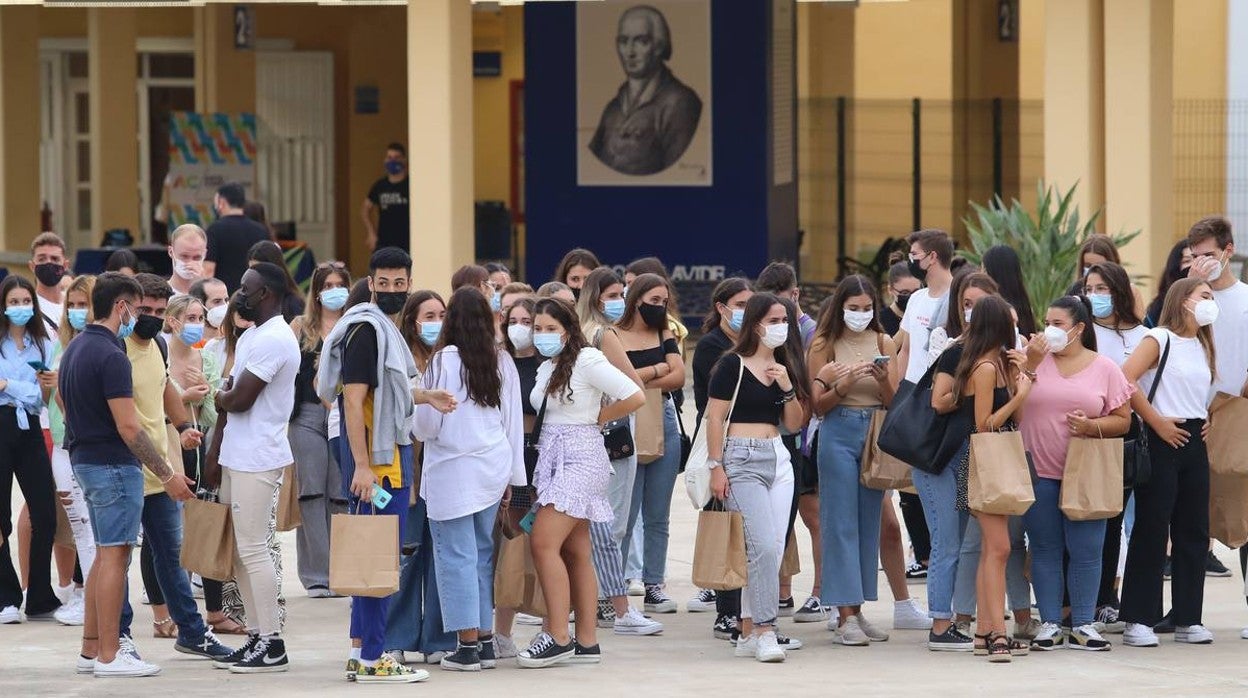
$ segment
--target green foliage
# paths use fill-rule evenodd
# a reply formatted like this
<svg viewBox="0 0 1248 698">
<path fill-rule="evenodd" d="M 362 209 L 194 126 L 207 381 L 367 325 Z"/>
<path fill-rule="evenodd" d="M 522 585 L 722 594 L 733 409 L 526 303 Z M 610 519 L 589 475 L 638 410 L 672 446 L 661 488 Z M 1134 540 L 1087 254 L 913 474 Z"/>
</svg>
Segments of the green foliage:
<svg viewBox="0 0 1248 698">
<path fill-rule="evenodd" d="M 972 263 L 979 265 L 985 252 L 994 245 L 1003 244 L 1013 248 L 1019 255 L 1026 289 L 1031 300 L 1037 318 L 1043 317 L 1050 301 L 1063 296 L 1073 282 L 1080 247 L 1087 238 L 1096 233 L 1095 225 L 1100 215 L 1099 210 L 1086 221 L 1081 221 L 1078 207 L 1072 203 L 1077 184 L 1064 193 L 1058 192 L 1041 181 L 1037 186 L 1037 203 L 1034 211 L 1029 211 L 1015 198 L 1007 206 L 998 195 L 986 207 L 970 201 L 974 216 L 964 218 L 972 248 L 958 252 Z M 1113 234 L 1109 237 L 1119 249 L 1139 235 L 1138 231 Z"/>
</svg>

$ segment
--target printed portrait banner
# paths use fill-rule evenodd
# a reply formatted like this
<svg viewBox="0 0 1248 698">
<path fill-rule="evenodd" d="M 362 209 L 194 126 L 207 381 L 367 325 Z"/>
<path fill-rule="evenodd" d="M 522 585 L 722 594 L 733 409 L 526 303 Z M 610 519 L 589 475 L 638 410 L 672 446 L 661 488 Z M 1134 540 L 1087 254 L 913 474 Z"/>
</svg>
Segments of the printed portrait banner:
<svg viewBox="0 0 1248 698">
<path fill-rule="evenodd" d="M 223 183 L 240 182 L 249 196 L 255 196 L 255 165 L 257 152 L 256 119 L 254 114 L 174 112 L 170 114 L 169 171 L 166 181 L 166 200 L 171 228 L 186 223 L 194 223 L 205 227 L 216 217 L 211 204 L 216 191 Z"/>
</svg>

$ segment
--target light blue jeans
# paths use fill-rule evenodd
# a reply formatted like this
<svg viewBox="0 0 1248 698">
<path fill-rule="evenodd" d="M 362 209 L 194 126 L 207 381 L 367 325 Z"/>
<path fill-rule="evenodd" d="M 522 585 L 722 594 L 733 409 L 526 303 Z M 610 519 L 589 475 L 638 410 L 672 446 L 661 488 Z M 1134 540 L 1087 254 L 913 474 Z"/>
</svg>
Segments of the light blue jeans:
<svg viewBox="0 0 1248 698">
<path fill-rule="evenodd" d="M 957 489 L 956 470 L 961 459 L 969 448 L 968 440 L 939 475 L 933 475 L 917 468 L 912 469 L 913 481 L 922 503 L 926 520 L 931 534 L 931 555 L 929 561 L 927 584 L 929 616 L 934 619 L 947 620 L 952 618 L 952 597 L 959 564 L 959 556 L 963 537 L 969 516 L 968 512 L 961 512 L 956 509 Z"/>
<path fill-rule="evenodd" d="M 1061 623 L 1064 585 L 1069 589 L 1072 625 L 1076 627 L 1094 622 L 1101 575 L 1102 555 L 1106 524 L 1106 520 L 1076 521 L 1069 520 L 1059 508 L 1061 480 L 1040 478 L 1035 485 L 1035 502 L 1023 517 L 1031 544 L 1033 560 L 1032 575 L 1036 590 L 1037 603 L 1043 622 Z M 1063 582 L 1063 555 L 1069 552 L 1069 577 Z"/>
<path fill-rule="evenodd" d="M 444 630 L 436 576 L 432 538 L 424 498 L 418 498 L 417 503 L 409 507 L 402 533 L 403 551 L 400 570 L 400 589 L 391 596 L 387 615 L 385 648 L 431 654 L 438 651 L 454 651 L 456 644 L 455 634 Z"/>
<path fill-rule="evenodd" d="M 979 562 L 982 540 L 980 525 L 975 517 L 969 517 L 961 544 L 952 605 L 955 614 L 974 616 L 976 612 L 976 578 Z M 1030 586 L 1025 576 L 1026 545 L 1024 535 L 1024 525 L 1022 517 L 1010 516 L 1007 522 L 1011 551 L 1006 568 L 1006 591 L 1010 610 L 1031 609 Z"/>
<path fill-rule="evenodd" d="M 778 615 L 779 593 L 779 570 L 787 536 L 787 525 L 794 489 L 794 476 L 789 453 L 780 438 L 758 439 L 728 437 L 724 449 L 723 466 L 730 488 L 725 505 L 728 510 L 740 512 L 743 518 L 749 583 L 741 591 L 741 618 L 751 618 L 757 626 L 774 626 Z"/>
<path fill-rule="evenodd" d="M 445 630 L 451 632 L 476 629 L 488 634 L 492 628 L 494 559 L 493 529 L 498 511 L 498 506 L 490 506 L 484 510 L 465 516 L 444 521 L 428 520 L 432 535 L 439 597 Z"/>
<path fill-rule="evenodd" d="M 664 398 L 664 455 L 648 464 L 638 464 L 630 509 L 628 529 L 625 535 L 625 540 L 629 539 L 640 514 L 644 527 L 642 578 L 644 583 L 650 585 L 664 583 L 669 536 L 670 504 L 680 462 L 681 448 L 674 404 L 670 398 Z"/>
<path fill-rule="evenodd" d="M 826 414 L 818 433 L 820 441 L 818 450 L 820 539 L 822 550 L 822 604 L 832 606 L 858 606 L 864 602 L 877 600 L 880 525 L 883 491 L 863 487 L 860 483 L 861 457 L 874 408 L 835 407 Z"/>
</svg>

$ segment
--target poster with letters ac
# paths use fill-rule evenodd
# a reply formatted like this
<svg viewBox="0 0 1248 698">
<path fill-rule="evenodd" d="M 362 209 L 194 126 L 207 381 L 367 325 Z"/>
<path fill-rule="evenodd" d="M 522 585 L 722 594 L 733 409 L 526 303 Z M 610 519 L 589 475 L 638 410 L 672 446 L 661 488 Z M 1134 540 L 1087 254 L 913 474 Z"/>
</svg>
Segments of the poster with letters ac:
<svg viewBox="0 0 1248 698">
<path fill-rule="evenodd" d="M 578 185 L 583 186 L 712 186 L 711 81 L 711 0 L 605 0 L 577 4 L 577 113 Z"/>
<path fill-rule="evenodd" d="M 162 204 L 167 211 L 170 229 L 185 223 L 193 223 L 206 227 L 215 217 L 212 204 L 217 188 L 228 182 L 240 182 L 248 194 L 254 195 L 257 151 L 256 119 L 253 113 L 199 113 L 178 111 L 170 113 L 169 140 L 169 168 L 162 197 Z"/>
</svg>

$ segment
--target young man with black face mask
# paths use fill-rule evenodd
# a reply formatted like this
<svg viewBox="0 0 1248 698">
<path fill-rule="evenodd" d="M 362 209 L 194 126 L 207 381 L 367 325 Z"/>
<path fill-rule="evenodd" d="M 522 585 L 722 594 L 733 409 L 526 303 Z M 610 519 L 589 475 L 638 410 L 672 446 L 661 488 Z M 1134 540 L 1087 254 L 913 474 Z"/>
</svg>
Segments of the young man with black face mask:
<svg viewBox="0 0 1248 698">
<path fill-rule="evenodd" d="M 370 250 L 380 250 L 387 247 L 395 247 L 407 252 L 409 248 L 410 212 L 410 186 L 407 168 L 407 158 L 404 146 L 399 143 L 391 143 L 387 146 L 384 162 L 386 176 L 380 178 L 374 183 L 361 207 L 361 216 L 367 232 L 367 239 Z M 373 211 L 377 211 L 377 223 L 373 221 Z"/>
<path fill-rule="evenodd" d="M 259 262 L 243 274 L 234 302 L 238 316 L 255 324 L 243 333 L 237 344 L 232 372 L 224 389 L 216 394 L 220 438 L 215 439 L 206 459 L 203 481 L 208 488 L 220 483 L 220 500 L 230 505 L 236 545 L 234 566 L 251 633 L 245 645 L 228 657 L 215 661 L 214 666 L 236 673 L 284 672 L 289 668 L 284 643 L 280 635 L 277 575 L 268 545 L 270 522 L 274 516 L 274 501 L 284 468 L 294 462 L 286 432 L 295 397 L 295 381 L 301 360 L 298 342 L 281 315 L 282 302 L 287 292 L 285 271 L 271 263 Z"/>
<path fill-rule="evenodd" d="M 63 241 L 56 233 L 44 232 L 37 236 L 31 244 L 31 261 L 27 264 L 35 277 L 38 308 L 43 321 L 54 337 L 63 312 L 64 295 L 60 287 L 60 282 L 68 272 L 65 245 Z"/>
</svg>

